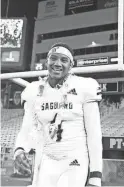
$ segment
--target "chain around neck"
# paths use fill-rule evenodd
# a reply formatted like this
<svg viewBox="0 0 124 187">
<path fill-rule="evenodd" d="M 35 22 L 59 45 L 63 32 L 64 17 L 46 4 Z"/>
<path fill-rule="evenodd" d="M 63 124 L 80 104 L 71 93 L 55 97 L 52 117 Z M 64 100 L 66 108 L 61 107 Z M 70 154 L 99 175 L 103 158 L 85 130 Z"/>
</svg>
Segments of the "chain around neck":
<svg viewBox="0 0 124 187">
<path fill-rule="evenodd" d="M 42 96 L 44 89 L 45 85 L 50 82 L 48 82 L 49 76 L 50 75 L 47 76 L 40 80 L 42 80 L 43 81 L 41 85 L 39 85 L 39 94 L 37 95 Z M 73 75 L 74 77 L 74 74 L 70 73 L 68 73 L 64 78 L 64 79 L 57 84 L 56 85 L 54 88 L 56 89 L 60 89 L 64 84 L 69 77 Z"/>
<path fill-rule="evenodd" d="M 62 79 L 64 80 L 60 80 L 53 88 L 55 88 L 60 89 L 66 81 L 71 74 L 69 73 Z M 49 81 L 49 77 L 48 75 L 47 82 L 50 84 Z M 50 85 L 50 86 L 51 86 L 52 85 Z"/>
</svg>

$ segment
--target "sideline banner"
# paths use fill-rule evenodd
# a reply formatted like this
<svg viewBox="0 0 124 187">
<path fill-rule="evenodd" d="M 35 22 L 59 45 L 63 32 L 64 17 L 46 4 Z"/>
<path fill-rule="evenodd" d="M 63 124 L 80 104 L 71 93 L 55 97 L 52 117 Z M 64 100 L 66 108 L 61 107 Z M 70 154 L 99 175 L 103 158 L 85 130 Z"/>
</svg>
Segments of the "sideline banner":
<svg viewBox="0 0 124 187">
<path fill-rule="evenodd" d="M 103 139 L 103 149 L 106 150 L 124 151 L 124 137 L 103 137 L 102 141 Z"/>
<path fill-rule="evenodd" d="M 95 5 L 97 5 L 97 1 L 95 0 L 67 0 L 66 3 L 65 11 L 65 15 L 69 15 L 74 14 L 86 12 L 96 10 L 97 6 Z"/>
<path fill-rule="evenodd" d="M 101 65 L 106 64 L 104 65 L 108 64 L 109 60 L 109 58 L 107 57 L 98 57 L 100 58 L 86 59 L 77 59 L 77 67 L 86 66 L 97 65 Z"/>
</svg>

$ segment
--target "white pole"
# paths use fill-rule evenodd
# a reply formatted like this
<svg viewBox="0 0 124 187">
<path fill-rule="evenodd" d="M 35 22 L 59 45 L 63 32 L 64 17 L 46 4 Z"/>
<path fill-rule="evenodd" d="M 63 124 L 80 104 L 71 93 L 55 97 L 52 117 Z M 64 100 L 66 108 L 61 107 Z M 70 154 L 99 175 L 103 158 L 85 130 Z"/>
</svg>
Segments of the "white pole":
<svg viewBox="0 0 124 187">
<path fill-rule="evenodd" d="M 12 82 L 16 83 L 21 86 L 26 87 L 29 83 L 29 82 L 24 80 L 20 78 L 14 78 L 9 80 L 13 81 Z"/>
<path fill-rule="evenodd" d="M 124 10 L 124 1 L 122 0 L 118 0 L 118 64 L 121 68 L 124 64 L 123 63 L 123 36 L 124 30 L 123 26 L 124 20 L 124 14 L 123 16 Z"/>
<path fill-rule="evenodd" d="M 103 72 L 107 72 L 120 71 L 124 71 L 124 65 L 120 67 L 118 64 L 114 64 L 112 65 L 102 65 L 98 66 L 82 67 L 78 67 L 72 68 L 72 71 L 70 72 L 77 74 L 82 74 Z M 9 73 L 5 73 L 0 75 L 0 78 L 1 80 L 6 79 L 21 78 L 28 78 L 41 76 L 42 77 L 46 76 L 48 73 L 48 71 L 47 70 L 43 70 L 41 71 L 33 71 L 23 72 Z"/>
<path fill-rule="evenodd" d="M 42 77 L 47 75 L 47 70 L 43 70 L 45 71 L 28 71 L 22 72 L 8 73 L 4 73 L 0 75 L 0 79 L 5 79 L 20 78 L 28 78 L 42 76 Z"/>
<path fill-rule="evenodd" d="M 9 0 L 7 2 L 7 3 L 6 16 L 6 18 L 8 18 L 9 6 L 10 3 Z"/>
</svg>

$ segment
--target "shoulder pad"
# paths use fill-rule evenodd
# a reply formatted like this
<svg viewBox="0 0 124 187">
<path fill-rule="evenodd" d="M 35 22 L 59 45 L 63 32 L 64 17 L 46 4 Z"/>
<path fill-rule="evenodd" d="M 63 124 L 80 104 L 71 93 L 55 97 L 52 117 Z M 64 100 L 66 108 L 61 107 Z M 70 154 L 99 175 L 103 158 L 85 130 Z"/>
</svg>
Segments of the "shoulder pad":
<svg viewBox="0 0 124 187">
<path fill-rule="evenodd" d="M 35 96 L 36 98 L 36 96 L 38 93 L 38 88 L 40 81 L 37 81 L 33 82 L 28 84 L 28 85 L 24 90 L 21 95 L 21 99 L 22 103 L 23 101 L 27 101 L 32 100 Z"/>
<path fill-rule="evenodd" d="M 86 90 L 85 102 L 102 101 L 101 100 L 102 98 L 100 85 L 98 83 L 95 79 L 91 78 L 86 78 L 86 83 L 85 81 L 86 87 L 85 86 Z"/>
</svg>

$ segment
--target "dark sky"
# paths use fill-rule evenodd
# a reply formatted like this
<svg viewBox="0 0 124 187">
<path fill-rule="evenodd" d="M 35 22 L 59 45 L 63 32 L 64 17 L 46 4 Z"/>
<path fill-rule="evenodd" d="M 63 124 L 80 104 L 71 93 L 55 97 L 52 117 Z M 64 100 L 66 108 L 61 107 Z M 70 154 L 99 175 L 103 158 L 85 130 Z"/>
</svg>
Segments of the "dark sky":
<svg viewBox="0 0 124 187">
<path fill-rule="evenodd" d="M 30 18 L 35 17 L 36 17 L 37 13 L 37 10 L 38 0 L 1 0 L 1 17 L 23 17 L 25 16 L 30 19 Z M 8 6 L 8 10 L 7 12 L 7 8 Z"/>
</svg>

